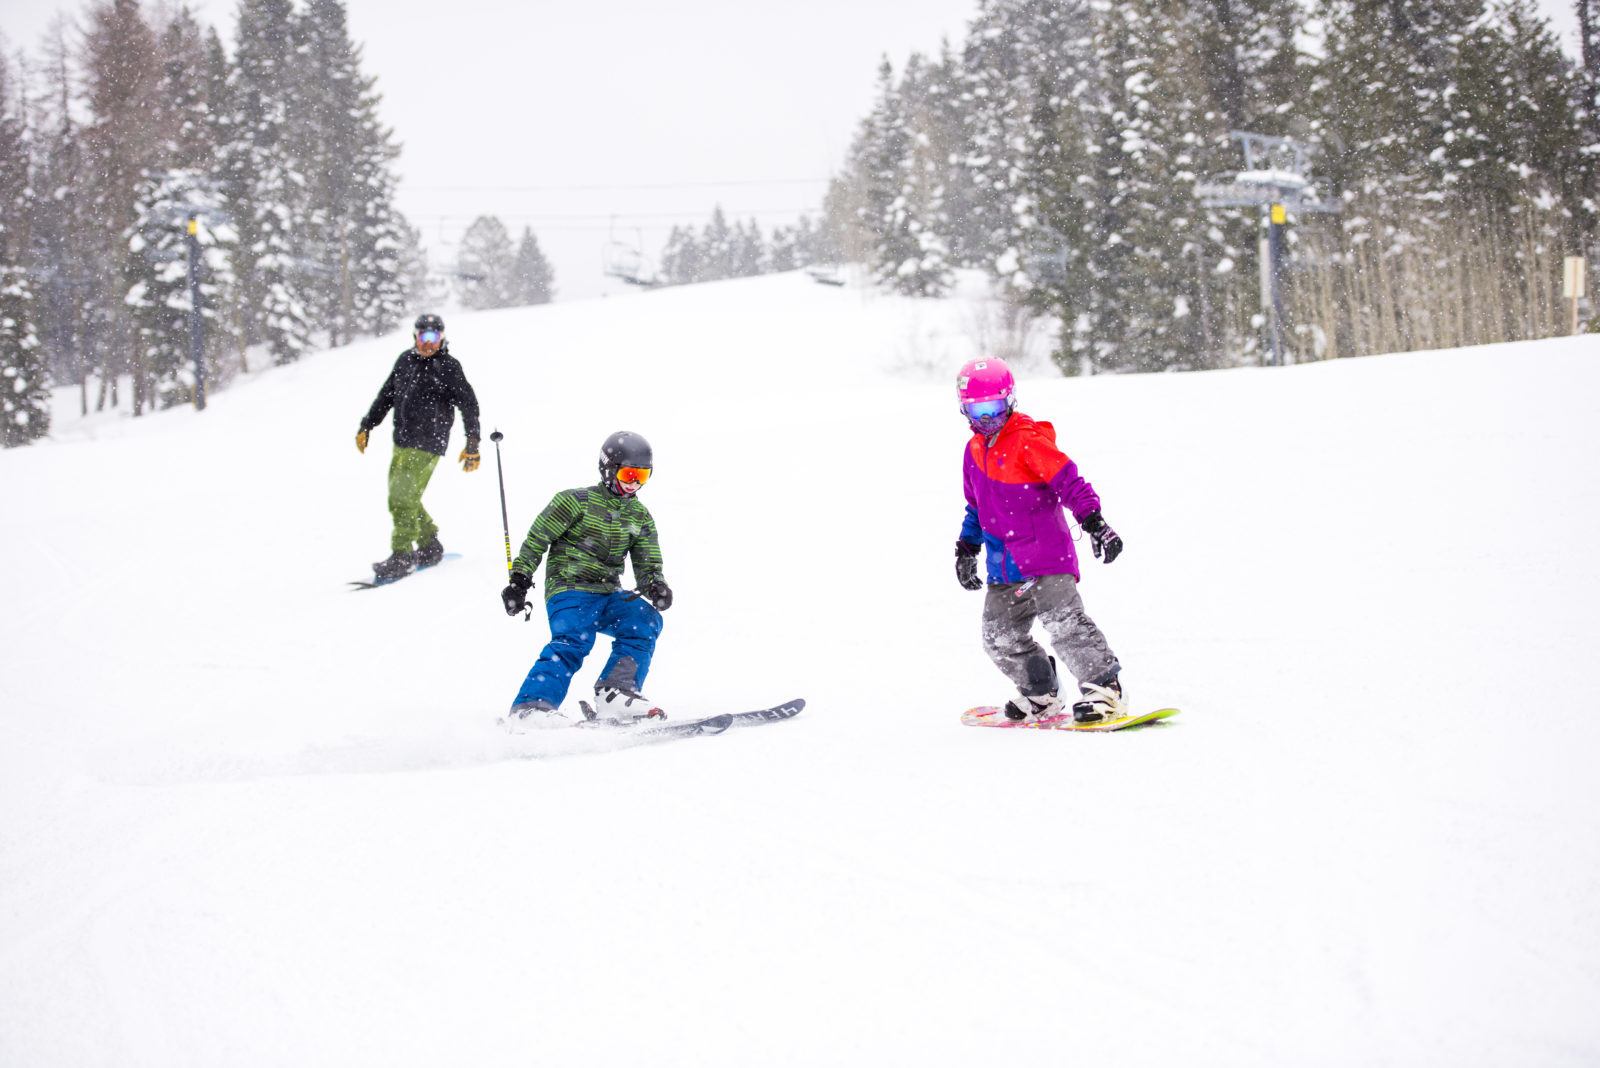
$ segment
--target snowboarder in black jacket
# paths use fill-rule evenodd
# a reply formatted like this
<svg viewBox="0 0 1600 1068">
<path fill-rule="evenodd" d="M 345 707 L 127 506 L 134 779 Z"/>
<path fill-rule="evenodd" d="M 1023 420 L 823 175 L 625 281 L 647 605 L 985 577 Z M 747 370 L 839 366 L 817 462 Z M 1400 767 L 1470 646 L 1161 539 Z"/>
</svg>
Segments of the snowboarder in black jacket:
<svg viewBox="0 0 1600 1068">
<path fill-rule="evenodd" d="M 361 423 L 355 442 L 363 454 L 371 432 L 393 408 L 395 449 L 389 472 L 388 505 L 393 521 L 390 557 L 372 566 L 379 580 L 394 580 L 418 568 L 437 564 L 444 554 L 437 526 L 422 506 L 421 497 L 440 458 L 446 453 L 456 408 L 460 409 L 467 439 L 459 460 L 467 473 L 479 467 L 479 404 L 459 362 L 449 353 L 440 316 L 426 313 L 415 320 L 414 346 L 401 354 Z"/>
</svg>

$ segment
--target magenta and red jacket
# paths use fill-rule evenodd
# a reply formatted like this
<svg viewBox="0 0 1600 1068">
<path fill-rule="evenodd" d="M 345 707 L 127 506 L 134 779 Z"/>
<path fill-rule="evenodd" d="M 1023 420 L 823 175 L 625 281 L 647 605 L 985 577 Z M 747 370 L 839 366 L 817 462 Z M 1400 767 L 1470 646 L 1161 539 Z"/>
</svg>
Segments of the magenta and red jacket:
<svg viewBox="0 0 1600 1068">
<path fill-rule="evenodd" d="M 988 583 L 1013 583 L 1052 574 L 1080 575 L 1072 535 L 1063 507 L 1079 521 L 1101 507 L 1094 487 L 1079 474 L 1076 464 L 1056 446 L 1054 426 L 1015 412 L 991 440 L 975 432 L 965 450 L 963 479 L 967 508 L 960 536 L 966 542 L 986 545 Z"/>
</svg>

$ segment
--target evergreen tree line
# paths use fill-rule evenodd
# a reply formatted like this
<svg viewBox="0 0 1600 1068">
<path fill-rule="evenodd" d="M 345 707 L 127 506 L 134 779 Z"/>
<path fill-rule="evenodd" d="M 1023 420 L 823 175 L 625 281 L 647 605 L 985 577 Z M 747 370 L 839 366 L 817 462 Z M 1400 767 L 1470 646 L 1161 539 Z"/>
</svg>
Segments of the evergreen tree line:
<svg viewBox="0 0 1600 1068">
<path fill-rule="evenodd" d="M 769 236 L 764 236 L 755 220 L 730 223 L 719 204 L 706 225 L 697 231 L 693 226 L 673 227 L 661 254 L 658 281 L 668 285 L 688 284 L 787 271 L 834 260 L 835 254 L 826 237 L 808 216 L 801 216 L 796 224 L 775 226 Z"/>
<path fill-rule="evenodd" d="M 240 0 L 231 55 L 216 31 L 201 24 L 187 7 L 99 0 L 75 23 L 59 19 L 37 54 L 0 62 L 0 375 L 14 383 L 2 392 L 5 444 L 31 441 L 49 430 L 46 386 L 79 383 L 82 411 L 130 402 L 134 415 L 192 399 L 195 383 L 189 345 L 188 227 L 192 218 L 197 236 L 208 387 L 220 384 L 258 358 L 287 364 L 321 342 L 332 345 L 393 329 L 425 272 L 417 234 L 394 207 L 396 143 L 378 118 L 379 95 L 350 36 L 343 0 Z"/>
<path fill-rule="evenodd" d="M 1262 343 L 1258 264 L 1261 209 L 1205 206 L 1195 186 L 1230 178 L 1245 167 L 1231 130 L 1292 138 L 1309 148 L 1314 193 L 1340 213 L 1291 217 L 1287 304 L 1294 312 L 1290 341 L 1300 359 L 1553 333 L 1561 255 L 1585 254 L 1595 232 L 1600 50 L 1588 0 L 1578 0 L 1584 61 L 1573 63 L 1528 0 L 982 0 L 963 46 L 911 57 L 898 73 L 882 62 L 875 101 L 828 193 L 825 224 L 849 258 L 868 264 L 881 284 L 908 295 L 939 295 L 957 267 L 985 269 L 1028 308 L 1060 323 L 1056 360 L 1067 373 L 1207 367 L 1254 361 Z"/>
<path fill-rule="evenodd" d="M 531 229 L 526 226 L 519 240 L 514 244 L 504 223 L 495 216 L 478 216 L 463 234 L 455 272 L 456 287 L 462 303 L 469 308 L 484 309 L 523 306 L 550 302 L 555 295 L 554 272 Z"/>
</svg>

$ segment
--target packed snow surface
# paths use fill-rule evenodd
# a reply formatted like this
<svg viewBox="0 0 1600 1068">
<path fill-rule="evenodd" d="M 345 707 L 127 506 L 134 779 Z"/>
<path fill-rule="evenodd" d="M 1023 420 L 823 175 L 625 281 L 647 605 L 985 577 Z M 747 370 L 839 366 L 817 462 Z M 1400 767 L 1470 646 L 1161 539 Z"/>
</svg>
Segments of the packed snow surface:
<svg viewBox="0 0 1600 1068">
<path fill-rule="evenodd" d="M 426 497 L 456 560 L 383 590 L 347 591 L 387 549 L 388 423 L 359 456 L 353 433 L 405 335 L 322 353 L 215 395 L 207 412 L 79 419 L 66 403 L 52 442 L 1 454 L 0 1065 L 1591 1065 L 1600 1060 L 1600 725 L 1591 679 L 1600 588 L 1600 348 L 1592 337 L 1264 370 L 1068 379 L 1026 362 L 1021 404 L 1056 426 L 1128 547 L 1110 568 L 1087 559 L 1083 596 L 1122 660 L 1133 705 L 1184 709 L 1168 725 L 1114 735 L 963 728 L 961 710 L 1008 696 L 977 640 L 980 597 L 957 587 L 952 550 L 962 511 L 954 368 L 1005 340 L 995 309 L 972 295 L 921 303 L 817 284 L 795 274 L 530 309 L 448 316 L 451 343 L 499 430 L 515 541 L 554 491 L 592 481 L 600 440 L 623 427 L 651 438 L 658 470 L 647 488 L 676 595 L 646 691 L 680 718 L 807 697 L 802 717 L 766 728 L 619 750 L 506 735 L 495 725 L 548 632 L 501 611 L 504 562 L 493 451 L 470 476 L 447 456 Z"/>
</svg>

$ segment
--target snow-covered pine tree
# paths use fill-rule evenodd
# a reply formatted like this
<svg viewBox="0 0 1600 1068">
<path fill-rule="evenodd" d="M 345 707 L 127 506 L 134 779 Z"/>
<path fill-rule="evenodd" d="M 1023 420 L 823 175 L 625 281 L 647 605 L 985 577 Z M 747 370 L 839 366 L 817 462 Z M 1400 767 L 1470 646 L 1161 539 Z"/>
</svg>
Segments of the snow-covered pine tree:
<svg viewBox="0 0 1600 1068">
<path fill-rule="evenodd" d="M 768 246 L 767 261 L 768 269 L 776 273 L 791 271 L 802 265 L 799 261 L 798 250 L 798 228 L 779 224 L 773 229 Z"/>
<path fill-rule="evenodd" d="M 1030 140 L 1027 124 L 1042 72 L 1025 51 L 1026 23 L 1041 6 L 1024 0 L 981 0 L 962 50 L 960 77 L 962 134 L 956 200 L 961 208 L 954 217 L 952 244 L 963 262 L 1005 274 L 996 265 L 1003 261 L 1012 266 L 1023 241 L 1014 209 L 1021 163 L 1018 157 Z"/>
<path fill-rule="evenodd" d="M 1204 0 L 1185 14 L 1193 33 L 1193 53 L 1223 126 L 1229 130 L 1244 130 L 1278 136 L 1306 133 L 1304 106 L 1309 88 L 1309 58 L 1301 54 L 1295 41 L 1307 15 L 1301 0 Z"/>
<path fill-rule="evenodd" d="M 1438 224 L 1440 211 L 1431 208 L 1455 181 L 1482 158 L 1482 132 L 1471 124 L 1461 125 L 1454 101 L 1460 91 L 1458 79 L 1469 66 L 1462 48 L 1487 15 L 1484 0 L 1323 0 L 1319 14 L 1326 29 L 1322 58 L 1315 79 L 1315 105 L 1323 132 L 1322 163 L 1336 193 L 1392 205 L 1397 217 L 1409 218 L 1413 229 Z"/>
<path fill-rule="evenodd" d="M 422 244 L 420 229 L 407 224 L 402 232 L 400 259 L 401 264 L 400 287 L 405 308 L 438 306 L 448 297 L 448 286 L 432 272 L 428 253 Z M 375 323 L 372 330 L 378 329 Z"/>
<path fill-rule="evenodd" d="M 412 297 L 408 259 L 420 238 L 395 205 L 398 177 L 393 166 L 399 150 L 378 116 L 379 97 L 371 80 L 363 78 L 357 120 L 354 158 L 351 166 L 354 196 L 342 231 L 347 234 L 336 270 L 337 276 L 349 278 L 353 304 L 349 311 L 349 321 L 356 332 L 375 336 L 393 328 L 393 324 L 404 317 Z"/>
<path fill-rule="evenodd" d="M 210 94 L 211 73 L 209 69 L 208 34 L 185 4 L 174 10 L 159 37 L 159 79 L 155 94 L 160 145 L 158 166 L 164 169 L 178 169 L 210 175 L 216 166 L 216 151 Z"/>
<path fill-rule="evenodd" d="M 843 257 L 838 247 L 833 241 L 833 234 L 829 228 L 817 222 L 809 215 L 802 215 L 794 226 L 795 256 L 795 266 L 804 267 L 816 264 L 840 262 Z"/>
<path fill-rule="evenodd" d="M 1475 178 L 1483 196 L 1501 206 L 1553 192 L 1566 219 L 1568 248 L 1576 250 L 1594 224 L 1596 207 L 1584 205 L 1593 153 L 1589 151 L 1582 77 L 1563 49 L 1552 28 L 1531 0 L 1492 0 L 1490 33 L 1479 40 L 1488 50 L 1477 62 L 1483 95 L 1474 108 L 1478 122 L 1487 130 L 1488 159 Z"/>
<path fill-rule="evenodd" d="M 296 141 L 307 179 L 307 251 L 315 262 L 317 275 L 329 281 L 315 290 L 312 318 L 328 333 L 330 344 L 341 344 L 357 334 L 383 332 L 405 314 L 406 296 L 403 258 L 409 227 L 395 206 L 397 144 L 379 117 L 380 96 L 375 81 L 361 72 L 361 49 L 351 40 L 344 0 L 310 0 L 299 21 L 302 62 L 298 89 L 300 113 L 306 117 Z"/>
<path fill-rule="evenodd" d="M 1326 169 L 1344 203 L 1335 257 L 1347 267 L 1334 300 L 1340 335 L 1357 339 L 1342 351 L 1390 351 L 1438 342 L 1447 329 L 1460 340 L 1528 336 L 1534 322 L 1551 323 L 1546 281 L 1554 268 L 1527 260 L 1558 255 L 1564 231 L 1574 244 L 1589 231 L 1586 169 L 1576 165 L 1586 141 L 1580 104 L 1570 97 L 1576 79 L 1529 7 L 1478 0 L 1322 0 L 1327 32 L 1314 86 Z"/>
<path fill-rule="evenodd" d="M 324 283 L 311 288 L 306 298 L 308 316 L 334 347 L 349 341 L 355 331 L 352 319 L 356 266 L 351 247 L 354 207 L 361 195 L 354 165 L 358 147 L 359 77 L 354 46 L 349 37 L 345 7 L 339 0 L 311 0 L 297 18 L 296 111 L 300 118 L 293 135 L 293 154 L 300 159 L 306 180 L 302 246 Z"/>
<path fill-rule="evenodd" d="M 81 181 L 83 162 L 82 130 L 74 114 L 75 71 L 71 67 L 67 19 L 63 15 L 54 22 L 45 40 L 37 72 L 41 90 L 31 99 L 34 167 L 28 229 L 31 246 L 30 254 L 40 325 L 38 330 L 51 380 L 59 383 L 78 382 L 80 415 L 89 411 L 88 378 L 93 368 L 86 347 L 86 334 L 92 322 L 89 263 L 97 253 L 90 240 L 87 196 Z"/>
<path fill-rule="evenodd" d="M 237 272 L 253 258 L 237 247 L 240 221 L 234 212 L 247 199 L 249 180 L 247 167 L 249 154 L 240 150 L 238 124 L 241 114 L 233 94 L 238 82 L 220 34 L 211 26 L 204 33 L 205 96 L 207 104 L 207 128 L 213 154 L 209 174 L 222 197 L 221 206 L 234 237 L 224 265 L 233 288 L 218 309 L 216 342 L 228 344 L 232 351 L 226 358 L 212 346 L 212 335 L 208 335 L 207 348 L 223 365 L 249 371 L 247 350 L 255 317 L 246 300 L 248 289 L 242 285 Z"/>
<path fill-rule="evenodd" d="M 694 284 L 702 279 L 703 255 L 700 242 L 692 226 L 679 227 L 674 225 L 670 232 L 662 254 L 662 276 L 669 285 Z"/>
<path fill-rule="evenodd" d="M 0 53 L 0 445 L 11 447 L 34 441 L 48 433 L 50 424 L 48 377 L 36 330 L 36 305 L 25 265 L 28 253 L 27 223 L 31 216 L 33 194 L 29 181 L 30 152 L 18 91 L 18 82 L 6 57 Z"/>
<path fill-rule="evenodd" d="M 752 277 L 762 274 L 766 270 L 767 248 L 757 223 L 753 218 L 746 223 L 735 224 L 732 236 L 732 254 L 731 277 Z"/>
<path fill-rule="evenodd" d="M 714 209 L 712 216 L 703 231 L 699 241 L 700 257 L 699 281 L 713 281 L 734 277 L 735 246 L 735 234 L 727 219 L 722 207 L 719 203 Z"/>
<path fill-rule="evenodd" d="M 554 297 L 554 272 L 530 227 L 525 227 L 518 244 L 512 269 L 511 290 L 515 305 L 531 305 L 549 303 Z"/>
<path fill-rule="evenodd" d="M 1096 176 L 1098 148 L 1091 119 L 1099 90 L 1098 72 L 1089 61 L 1092 26 L 1087 3 L 989 4 L 973 33 L 985 42 L 967 47 L 968 64 L 994 58 L 1009 72 L 1005 81 L 981 65 L 969 69 L 967 130 L 982 152 L 965 158 L 962 169 L 981 184 L 988 223 L 984 232 L 970 232 L 965 240 L 984 252 L 978 260 L 1008 286 L 1022 294 L 1026 304 L 1072 325 L 1088 313 L 1091 294 L 1089 264 L 1101 223 Z"/>
<path fill-rule="evenodd" d="M 131 317 L 122 301 L 124 293 L 122 237 L 134 223 L 139 185 L 146 171 L 159 164 L 157 89 L 160 75 L 156 35 L 144 17 L 137 0 L 114 0 L 91 9 L 83 40 L 89 121 L 84 133 L 85 173 L 77 179 L 86 183 L 89 231 L 85 236 L 96 252 L 86 265 L 91 279 L 87 296 L 95 361 L 102 370 L 101 396 L 118 403 L 118 375 L 132 375 L 134 415 L 141 414 L 148 403 L 148 369 L 133 337 Z"/>
<path fill-rule="evenodd" d="M 896 95 L 898 120 L 903 124 L 902 151 L 895 170 L 899 190 L 882 223 L 878 278 L 906 296 L 941 296 L 951 284 L 951 258 L 946 234 L 950 226 L 944 200 L 950 162 L 949 125 L 944 121 L 946 101 L 942 79 L 936 77 L 924 57 L 915 52 L 908 62 Z"/>
<path fill-rule="evenodd" d="M 854 263 L 867 263 L 870 258 L 874 235 L 867 222 L 871 213 L 868 199 L 870 187 L 867 168 L 868 148 L 871 130 L 870 123 L 864 119 L 859 125 L 847 152 L 844 164 L 830 179 L 823 197 L 820 228 L 826 239 L 826 243 L 842 260 Z"/>
<path fill-rule="evenodd" d="M 1093 141 L 1078 102 L 1041 90 L 1036 94 L 1026 127 L 1025 149 L 1019 157 L 1020 188 L 1013 192 L 1017 231 L 1011 238 L 1013 245 L 996 257 L 996 272 L 1031 310 L 1056 317 L 1065 327 L 1056 361 L 1066 374 L 1081 370 L 1076 349 L 1083 345 L 1097 295 L 1090 269 L 1100 223 Z"/>
<path fill-rule="evenodd" d="M 1115 5 L 1086 5 L 1071 12 L 1057 4 L 1052 21 L 1024 36 L 1034 42 L 1048 34 L 1060 49 L 1053 67 L 1025 97 L 1035 101 L 1025 126 L 1027 152 L 1016 165 L 1016 223 L 1026 231 L 1021 255 L 1001 261 L 1008 270 L 1019 268 L 1032 306 L 1058 315 L 1064 323 L 1058 361 L 1068 372 L 1193 366 L 1201 354 L 1194 310 L 1199 301 L 1195 247 L 1211 230 L 1193 197 L 1201 146 L 1216 143 L 1221 120 L 1209 106 L 1191 42 L 1195 29 L 1192 12 L 1148 0 L 1128 0 Z"/>
<path fill-rule="evenodd" d="M 204 90 L 206 103 L 207 133 L 213 155 L 213 166 L 221 168 L 221 147 L 232 140 L 237 111 L 231 98 L 232 66 L 221 37 L 213 26 L 204 32 Z"/>
<path fill-rule="evenodd" d="M 208 388 L 217 387 L 224 364 L 218 357 L 233 347 L 223 328 L 219 310 L 235 291 L 231 274 L 232 229 L 222 220 L 220 193 L 209 176 L 186 170 L 152 172 L 144 182 L 138 208 L 140 223 L 126 234 L 129 288 L 124 301 L 133 313 L 136 343 L 145 354 L 153 385 L 153 400 L 162 407 L 191 402 L 195 395 L 195 376 L 190 351 L 191 296 L 189 287 L 187 219 L 196 217 L 196 236 L 200 242 L 199 285 Z"/>
<path fill-rule="evenodd" d="M 1153 57 L 1143 48 L 1144 11 L 1117 4 L 1098 11 L 1091 43 L 1099 74 L 1085 102 L 1084 122 L 1091 147 L 1094 198 L 1083 237 L 1087 239 L 1088 286 L 1084 314 L 1063 328 L 1071 333 L 1062 339 L 1080 359 L 1084 370 L 1121 369 L 1132 363 L 1132 342 L 1139 316 L 1132 303 L 1140 299 L 1138 221 L 1135 217 L 1153 170 L 1148 157 L 1158 148 L 1149 140 L 1147 94 L 1152 84 Z"/>
<path fill-rule="evenodd" d="M 953 246 L 962 263 L 984 267 L 1002 278 L 1014 268 L 1024 240 L 1018 209 L 1019 199 L 1027 198 L 1024 157 L 1037 134 L 1030 121 L 1040 100 L 1053 100 L 1061 110 L 1087 90 L 1086 78 L 1095 72 L 1085 62 L 1097 5 L 1088 0 L 983 0 L 962 51 L 958 83 L 961 131 L 956 175 L 952 183 Z"/>
<path fill-rule="evenodd" d="M 265 344 L 275 362 L 282 364 L 298 359 L 308 348 L 310 327 L 304 298 L 311 285 L 303 244 L 310 236 L 297 230 L 297 224 L 306 218 L 306 181 L 294 152 L 296 81 L 296 25 L 291 0 L 240 0 L 234 64 L 228 95 L 233 114 L 230 142 L 222 150 L 225 201 L 237 231 L 235 274 L 239 279 L 248 342 Z"/>
<path fill-rule="evenodd" d="M 195 379 L 190 353 L 187 220 L 194 216 L 201 246 L 200 283 L 207 381 L 214 388 L 219 383 L 220 355 L 234 347 L 217 310 L 231 301 L 231 228 L 221 209 L 220 193 L 213 175 L 217 160 L 209 93 L 212 84 L 206 34 L 186 7 L 179 7 L 161 32 L 159 79 L 155 95 L 156 162 L 141 177 L 133 222 L 124 232 L 124 306 L 131 312 L 134 343 L 147 370 L 151 403 L 163 407 L 193 400 Z"/>
<path fill-rule="evenodd" d="M 513 293 L 513 280 L 515 268 L 515 249 L 504 224 L 495 216 L 480 216 L 469 225 L 462 238 L 457 263 L 457 287 L 461 302 L 469 308 L 482 309 L 509 307 L 517 302 Z"/>
<path fill-rule="evenodd" d="M 1229 136 L 1230 130 L 1291 137 L 1314 148 L 1317 142 L 1315 117 L 1310 108 L 1313 61 L 1298 46 L 1306 15 L 1303 0 L 1207 0 L 1188 11 L 1194 48 L 1187 51 L 1196 67 L 1188 76 L 1206 86 L 1208 103 L 1218 120 L 1205 123 L 1188 145 L 1196 173 L 1201 179 L 1227 181 L 1244 165 L 1239 149 Z M 1194 274 L 1195 300 L 1192 309 L 1202 365 L 1234 362 L 1257 344 L 1250 318 L 1259 304 L 1259 244 L 1262 209 L 1254 208 L 1198 208 L 1197 217 L 1206 221 L 1191 234 L 1186 254 Z"/>
<path fill-rule="evenodd" d="M 948 40 L 943 40 L 937 58 L 926 63 L 922 79 L 921 105 L 912 121 L 926 142 L 922 149 L 928 161 L 939 170 L 941 211 L 937 226 L 951 266 L 975 267 L 992 271 L 994 258 L 978 239 L 971 222 L 981 215 L 976 175 L 969 165 L 970 152 L 967 112 L 973 101 L 966 87 L 967 72 Z"/>
<path fill-rule="evenodd" d="M 1600 152 L 1600 0 L 1576 0 L 1577 30 L 1580 48 L 1579 59 L 1580 76 L 1578 89 L 1581 99 L 1580 113 L 1584 130 L 1590 164 L 1586 169 L 1588 180 L 1586 187 L 1592 194 L 1595 187 L 1593 157 Z"/>
<path fill-rule="evenodd" d="M 939 234 L 924 222 L 924 215 L 931 207 L 934 219 L 939 216 L 942 184 L 925 169 L 929 159 L 928 145 L 917 145 L 901 90 L 905 80 L 898 84 L 887 56 L 880 63 L 875 101 L 852 147 L 847 177 L 829 192 L 835 203 L 853 203 L 871 272 L 878 284 L 909 295 L 935 295 L 948 283 L 948 251 Z M 907 69 L 921 70 L 925 61 L 914 55 Z M 913 94 L 920 105 L 921 85 L 912 81 Z"/>
</svg>

